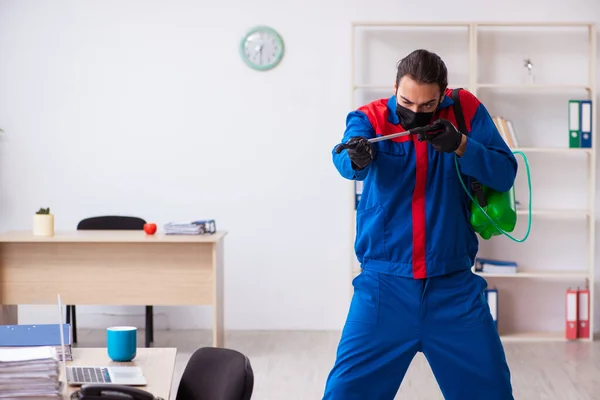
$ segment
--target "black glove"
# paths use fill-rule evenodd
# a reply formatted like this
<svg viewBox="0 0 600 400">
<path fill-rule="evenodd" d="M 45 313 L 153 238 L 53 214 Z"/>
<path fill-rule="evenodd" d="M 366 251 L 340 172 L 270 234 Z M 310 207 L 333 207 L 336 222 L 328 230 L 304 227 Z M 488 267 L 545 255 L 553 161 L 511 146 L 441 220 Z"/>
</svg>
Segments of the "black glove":
<svg viewBox="0 0 600 400">
<path fill-rule="evenodd" d="M 462 135 L 454 126 L 450 121 L 443 119 L 439 119 L 431 125 L 438 127 L 443 132 L 432 134 L 428 140 L 435 149 L 439 152 L 453 152 L 457 150 L 461 143 Z"/>
<path fill-rule="evenodd" d="M 352 163 L 353 170 L 361 170 L 370 164 L 373 159 L 373 149 L 371 143 L 364 137 L 351 137 L 345 144 L 341 144 L 336 147 L 336 153 L 340 153 L 343 149 L 347 149 L 348 155 Z"/>
</svg>

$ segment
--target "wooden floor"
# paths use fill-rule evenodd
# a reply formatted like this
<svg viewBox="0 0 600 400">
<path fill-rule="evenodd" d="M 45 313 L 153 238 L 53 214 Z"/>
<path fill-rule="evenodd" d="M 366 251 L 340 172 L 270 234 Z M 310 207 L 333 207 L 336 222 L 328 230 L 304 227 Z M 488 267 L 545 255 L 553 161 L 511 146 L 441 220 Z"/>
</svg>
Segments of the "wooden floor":
<svg viewBox="0 0 600 400">
<path fill-rule="evenodd" d="M 255 375 L 254 400 L 316 400 L 321 399 L 324 384 L 335 355 L 339 332 L 301 332 L 271 331 L 249 332 L 242 331 L 226 333 L 226 346 L 241 351 L 250 358 Z M 504 343 L 512 374 L 515 400 L 600 400 L 600 341 L 576 343 L 555 342 L 541 343 Z M 197 348 L 211 345 L 211 331 L 157 331 L 155 335 L 155 347 L 178 347 L 178 355 L 171 399 L 175 399 L 177 386 L 182 372 L 192 352 Z M 395 399 L 427 400 L 443 399 L 430 368 L 422 355 L 418 354 L 411 365 Z M 105 332 L 80 330 L 78 347 L 92 347 L 105 346 Z M 144 333 L 140 331 L 138 335 L 138 345 L 143 346 Z"/>
</svg>

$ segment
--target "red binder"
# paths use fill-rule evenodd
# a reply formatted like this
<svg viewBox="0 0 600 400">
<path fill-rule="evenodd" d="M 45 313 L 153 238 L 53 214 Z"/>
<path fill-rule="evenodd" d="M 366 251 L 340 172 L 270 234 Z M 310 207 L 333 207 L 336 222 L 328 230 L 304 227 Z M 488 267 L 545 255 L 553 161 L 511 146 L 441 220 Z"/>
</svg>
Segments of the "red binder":
<svg viewBox="0 0 600 400">
<path fill-rule="evenodd" d="M 578 292 L 578 338 L 590 338 L 589 324 L 590 314 L 589 316 L 590 304 L 590 293 L 589 289 L 579 289 Z"/>
<path fill-rule="evenodd" d="M 571 289 L 569 288 L 566 293 L 566 339 L 571 340 L 576 340 L 578 335 L 577 333 L 578 329 L 578 290 Z"/>
</svg>

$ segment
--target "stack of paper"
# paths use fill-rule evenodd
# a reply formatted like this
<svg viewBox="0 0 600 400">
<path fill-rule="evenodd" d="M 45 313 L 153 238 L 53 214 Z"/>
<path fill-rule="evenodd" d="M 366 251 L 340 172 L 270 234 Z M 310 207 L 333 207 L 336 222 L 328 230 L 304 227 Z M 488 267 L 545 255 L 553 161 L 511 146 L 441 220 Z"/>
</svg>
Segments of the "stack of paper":
<svg viewBox="0 0 600 400">
<path fill-rule="evenodd" d="M 62 383 L 59 379 L 60 373 L 59 365 L 54 347 L 47 346 L 45 347 L 33 347 L 0 349 L 0 399 L 25 399 L 30 400 L 39 399 L 62 398 Z"/>
<path fill-rule="evenodd" d="M 200 220 L 189 223 L 179 223 L 173 222 L 167 223 L 164 227 L 166 234 L 186 234 L 197 235 L 201 234 L 214 233 L 216 232 L 216 228 L 214 220 Z"/>
</svg>

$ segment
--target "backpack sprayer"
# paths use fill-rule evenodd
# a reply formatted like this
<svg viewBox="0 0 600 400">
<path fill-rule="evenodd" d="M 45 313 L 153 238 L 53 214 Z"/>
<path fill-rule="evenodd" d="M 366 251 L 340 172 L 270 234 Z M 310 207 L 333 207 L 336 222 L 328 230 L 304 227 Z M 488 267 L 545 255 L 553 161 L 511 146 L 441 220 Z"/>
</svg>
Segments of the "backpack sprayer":
<svg viewBox="0 0 600 400">
<path fill-rule="evenodd" d="M 470 223 L 475 232 L 479 234 L 483 239 L 487 240 L 494 236 L 504 234 L 512 240 L 520 243 L 525 241 L 529 235 L 531 227 L 531 182 L 528 161 L 524 153 L 520 151 L 513 151 L 513 154 L 519 154 L 523 156 L 525 163 L 528 180 L 529 194 L 529 200 L 528 204 L 529 214 L 527 231 L 523 239 L 516 239 L 508 233 L 514 230 L 517 218 L 514 187 L 505 192 L 498 192 L 481 184 L 477 181 L 473 181 L 471 187 L 475 194 L 475 199 L 463 181 L 458 162 L 458 157 L 455 153 L 455 163 L 457 174 L 463 188 L 471 200 L 471 212 Z M 415 128 L 404 132 L 371 138 L 367 141 L 372 143 L 415 134 L 419 141 L 427 141 L 439 135 L 443 130 L 437 125 L 434 124 Z M 343 149 L 351 147 L 346 144 L 339 144 L 335 149 L 335 153 L 340 153 Z"/>
</svg>

